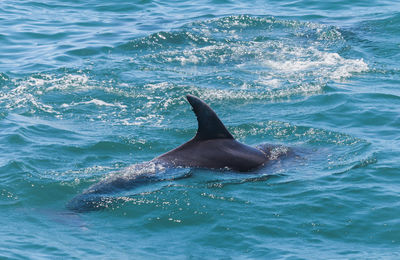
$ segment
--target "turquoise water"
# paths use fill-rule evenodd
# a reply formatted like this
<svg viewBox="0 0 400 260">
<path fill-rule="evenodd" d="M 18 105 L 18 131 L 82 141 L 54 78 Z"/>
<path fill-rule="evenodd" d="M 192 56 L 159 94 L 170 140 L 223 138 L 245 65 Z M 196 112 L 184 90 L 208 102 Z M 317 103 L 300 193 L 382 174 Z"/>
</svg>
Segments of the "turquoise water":
<svg viewBox="0 0 400 260">
<path fill-rule="evenodd" d="M 156 259 L 163 258 L 186 259 L 220 258 L 303 259 L 396 259 L 400 257 L 400 206 L 399 202 L 400 164 L 398 159 L 400 150 L 400 4 L 395 1 L 267 1 L 213 0 L 201 2 L 183 1 L 6 1 L 0 3 L 0 221 L 0 259 Z M 195 134 L 197 122 L 184 95 L 195 94 L 211 105 L 238 141 L 251 145 L 267 143 L 291 147 L 297 156 L 279 160 L 257 172 L 246 174 L 185 168 L 180 177 L 131 190 L 109 201 L 105 210 L 87 213 L 72 213 L 64 208 L 70 199 L 109 174 L 136 163 L 147 161 L 187 141 Z"/>
</svg>

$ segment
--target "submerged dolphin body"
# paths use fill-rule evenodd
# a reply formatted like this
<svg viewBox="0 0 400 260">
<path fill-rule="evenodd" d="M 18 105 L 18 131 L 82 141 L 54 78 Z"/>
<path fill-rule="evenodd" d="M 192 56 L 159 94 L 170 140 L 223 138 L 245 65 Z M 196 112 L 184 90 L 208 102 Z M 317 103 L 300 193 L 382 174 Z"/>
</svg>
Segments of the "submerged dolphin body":
<svg viewBox="0 0 400 260">
<path fill-rule="evenodd" d="M 212 169 L 228 169 L 241 172 L 247 172 L 261 167 L 273 157 L 271 153 L 273 146 L 268 146 L 256 148 L 243 144 L 235 140 L 213 110 L 204 102 L 200 99 L 191 95 L 187 95 L 187 99 L 192 107 L 198 122 L 198 129 L 194 138 L 180 146 L 148 162 L 133 165 L 127 168 L 122 172 L 111 176 L 90 187 L 67 204 L 67 208 L 76 211 L 88 211 L 103 208 L 107 200 L 107 195 L 131 189 L 152 182 L 169 179 L 175 179 L 175 177 L 168 174 L 168 169 L 183 167 L 205 168 Z"/>
</svg>

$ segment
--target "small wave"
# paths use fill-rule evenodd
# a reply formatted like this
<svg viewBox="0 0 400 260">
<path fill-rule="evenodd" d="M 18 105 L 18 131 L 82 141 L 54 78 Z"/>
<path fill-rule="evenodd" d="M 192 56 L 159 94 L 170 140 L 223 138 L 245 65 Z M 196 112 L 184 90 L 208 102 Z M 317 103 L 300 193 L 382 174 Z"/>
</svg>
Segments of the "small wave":
<svg viewBox="0 0 400 260">
<path fill-rule="evenodd" d="M 103 175 L 112 171 L 118 170 L 122 166 L 118 165 L 108 166 L 94 165 L 96 166 L 92 166 L 78 169 L 71 169 L 64 171 L 49 171 L 41 175 L 41 180 L 44 181 L 45 179 L 57 182 L 61 182 L 61 185 L 70 186 L 76 187 L 82 184 L 92 183 L 99 180 Z"/>
<path fill-rule="evenodd" d="M 189 44 L 200 45 L 205 45 L 213 43 L 214 41 L 206 36 L 197 34 L 193 32 L 187 31 L 179 31 L 175 32 L 158 32 L 142 38 L 136 39 L 125 44 L 120 45 L 116 48 L 126 51 L 144 51 L 164 49 L 177 46 L 181 46 L 183 47 Z"/>
<path fill-rule="evenodd" d="M 232 129 L 234 135 L 239 139 L 243 138 L 249 135 L 255 135 L 264 140 L 275 140 L 286 143 L 298 144 L 298 143 L 314 145 L 322 145 L 320 144 L 328 145 L 343 146 L 368 145 L 367 141 L 350 135 L 334 131 L 318 128 L 295 125 L 287 122 L 273 121 L 268 121 L 266 122 L 261 122 L 237 126 Z"/>
<path fill-rule="evenodd" d="M 84 70 L 64 69 L 53 72 L 33 74 L 27 77 L 3 80 L 4 87 L 0 91 L 1 106 L 10 112 L 31 114 L 44 113 L 60 118 L 78 115 L 83 116 L 92 121 L 101 121 L 127 125 L 162 125 L 165 119 L 160 111 L 169 110 L 183 103 L 181 96 L 187 93 L 197 94 L 204 99 L 276 100 L 287 99 L 294 96 L 305 96 L 321 93 L 329 82 L 345 80 L 357 74 L 367 71 L 369 67 L 363 59 L 347 57 L 340 52 L 342 46 L 347 44 L 339 28 L 316 23 L 288 20 L 265 16 L 234 15 L 230 16 L 193 22 L 167 32 L 161 31 L 129 42 L 108 50 L 115 55 L 103 64 L 101 59 Z M 128 81 L 122 80 L 128 75 Z"/>
<path fill-rule="evenodd" d="M 87 89 L 91 88 L 88 84 L 88 77 L 85 75 L 77 75 L 69 74 L 58 77 L 48 74 L 37 74 L 21 79 L 12 79 L 10 84 L 7 84 L 0 92 L 0 102 L 1 100 L 7 110 L 16 110 L 22 108 L 34 109 L 40 111 L 52 114 L 61 114 L 51 104 L 47 104 L 42 101 L 40 97 L 49 92 L 57 90 L 58 91 L 64 91 L 68 89 L 72 89 L 76 90 L 83 89 Z"/>
<path fill-rule="evenodd" d="M 18 195 L 11 191 L 5 188 L 0 188 L 0 204 L 2 207 L 7 206 L 14 206 L 19 202 L 19 198 Z"/>
<path fill-rule="evenodd" d="M 106 53 L 112 50 L 112 48 L 103 46 L 104 47 L 89 47 L 76 49 L 70 50 L 65 53 L 65 55 L 68 55 L 82 57 L 91 57 L 102 53 Z"/>
<path fill-rule="evenodd" d="M 81 135 L 75 131 L 71 129 L 65 124 L 41 119 L 36 118 L 32 118 L 20 115 L 14 114 L 10 114 L 2 121 L 2 125 L 7 127 L 7 131 L 3 131 L 2 134 L 7 138 L 14 137 L 12 136 L 17 135 L 21 136 L 16 140 L 21 140 L 21 138 L 29 142 L 35 142 L 40 141 L 37 139 L 43 139 L 39 142 L 50 143 L 52 138 L 57 140 L 65 138 L 71 143 Z"/>
<path fill-rule="evenodd" d="M 9 158 L 5 158 L 0 161 L 1 164 L 0 167 L 1 174 L 0 179 L 2 185 L 9 185 L 9 187 L 15 187 L 15 185 L 25 182 L 26 182 L 27 177 L 28 179 L 31 173 L 35 173 L 37 172 L 35 168 L 33 167 L 27 162 L 22 158 L 14 159 Z"/>
<path fill-rule="evenodd" d="M 171 32 L 162 32 L 133 41 L 135 48 L 146 51 L 137 53 L 137 58 L 153 66 L 155 70 L 169 70 L 179 75 L 182 69 L 190 77 L 194 70 L 201 85 L 201 79 L 209 76 L 210 70 L 215 74 L 224 75 L 228 71 L 233 71 L 233 76 L 225 80 L 220 76 L 221 80 L 211 80 L 217 84 L 221 84 L 225 92 L 233 91 L 232 97 L 236 94 L 253 98 L 257 98 L 261 96 L 275 98 L 283 98 L 295 95 L 307 95 L 321 92 L 326 85 L 332 81 L 345 80 L 355 75 L 369 70 L 367 63 L 361 58 L 347 58 L 341 54 L 342 48 L 348 44 L 339 29 L 335 27 L 315 23 L 292 20 L 284 20 L 271 17 L 260 17 L 245 15 L 239 15 L 213 19 L 204 21 L 193 22 Z M 221 87 L 207 87 L 201 86 L 202 91 L 214 90 L 217 96 Z M 138 42 L 147 42 L 154 45 L 138 46 Z M 246 75 L 246 79 L 235 77 L 236 74 L 241 75 Z"/>
<path fill-rule="evenodd" d="M 400 31 L 399 27 L 397 26 L 400 22 L 400 15 L 397 11 L 392 14 L 388 14 L 376 17 L 372 19 L 369 19 L 360 23 L 360 28 L 364 31 L 372 33 L 376 35 L 375 31 L 379 30 L 381 34 L 388 35 L 392 36 L 398 34 Z"/>
<path fill-rule="evenodd" d="M 73 112 L 80 109 L 87 111 L 86 108 L 92 106 L 114 109 L 119 112 L 127 109 L 127 105 L 113 100 L 117 99 L 101 94 L 109 94 L 117 96 L 126 95 L 124 91 L 108 84 L 91 79 L 87 74 L 81 71 L 77 71 L 74 73 L 67 73 L 63 74 L 55 73 L 42 73 L 36 74 L 20 79 L 15 78 L 8 81 L 4 88 L 0 89 L 0 102 L 4 109 L 10 112 L 31 114 L 42 113 L 53 115 L 58 118 L 66 116 L 68 111 Z M 87 98 L 83 95 L 89 94 L 100 91 L 99 98 Z M 105 97 L 111 100 L 110 101 L 102 99 Z M 92 115 L 95 118 L 99 115 Z M 83 97 L 78 97 L 80 93 Z"/>
<path fill-rule="evenodd" d="M 2 84 L 5 84 L 9 79 L 9 77 L 4 73 L 0 73 L 0 87 L 4 85 Z"/>
<path fill-rule="evenodd" d="M 122 104 L 118 102 L 114 103 L 108 103 L 102 100 L 98 99 L 92 99 L 92 100 L 80 102 L 76 102 L 78 103 L 72 102 L 71 104 L 67 104 L 65 103 L 61 105 L 61 108 L 68 108 L 73 106 L 82 105 L 88 105 L 92 104 L 96 106 L 116 107 L 123 109 L 127 108 L 127 106 Z"/>
</svg>

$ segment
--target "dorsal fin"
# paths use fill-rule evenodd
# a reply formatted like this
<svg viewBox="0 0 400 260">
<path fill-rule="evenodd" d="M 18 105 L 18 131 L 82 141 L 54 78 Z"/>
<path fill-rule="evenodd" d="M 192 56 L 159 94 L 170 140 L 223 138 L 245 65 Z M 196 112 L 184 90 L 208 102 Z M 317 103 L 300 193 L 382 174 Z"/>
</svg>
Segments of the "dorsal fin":
<svg viewBox="0 0 400 260">
<path fill-rule="evenodd" d="M 198 130 L 196 136 L 193 138 L 196 140 L 223 139 L 235 139 L 229 132 L 213 110 L 203 101 L 197 97 L 190 95 L 186 95 L 187 99 L 189 103 L 190 103 L 197 118 L 198 124 Z"/>
</svg>

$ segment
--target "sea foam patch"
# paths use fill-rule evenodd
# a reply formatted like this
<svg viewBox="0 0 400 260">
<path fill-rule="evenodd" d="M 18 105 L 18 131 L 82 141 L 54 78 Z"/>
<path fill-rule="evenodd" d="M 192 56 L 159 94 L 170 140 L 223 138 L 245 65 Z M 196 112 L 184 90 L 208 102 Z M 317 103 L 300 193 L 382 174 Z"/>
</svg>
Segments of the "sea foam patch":
<svg viewBox="0 0 400 260">
<path fill-rule="evenodd" d="M 232 92 L 246 98 L 282 98 L 297 95 L 308 95 L 320 92 L 329 82 L 346 80 L 359 73 L 365 72 L 369 70 L 368 64 L 361 58 L 348 56 L 342 50 L 350 48 L 339 28 L 322 24 L 280 19 L 272 17 L 260 17 L 241 15 L 213 19 L 191 23 L 168 34 L 168 41 L 155 35 L 160 48 L 142 54 L 140 58 L 162 70 L 167 70 L 184 77 L 200 79 L 201 89 L 206 92 L 212 89 L 217 97 L 219 92 Z M 202 78 L 208 84 L 205 90 Z M 231 74 L 225 78 L 221 75 Z M 190 33 L 190 37 L 183 32 Z M 216 79 L 211 80 L 214 74 Z"/>
</svg>

